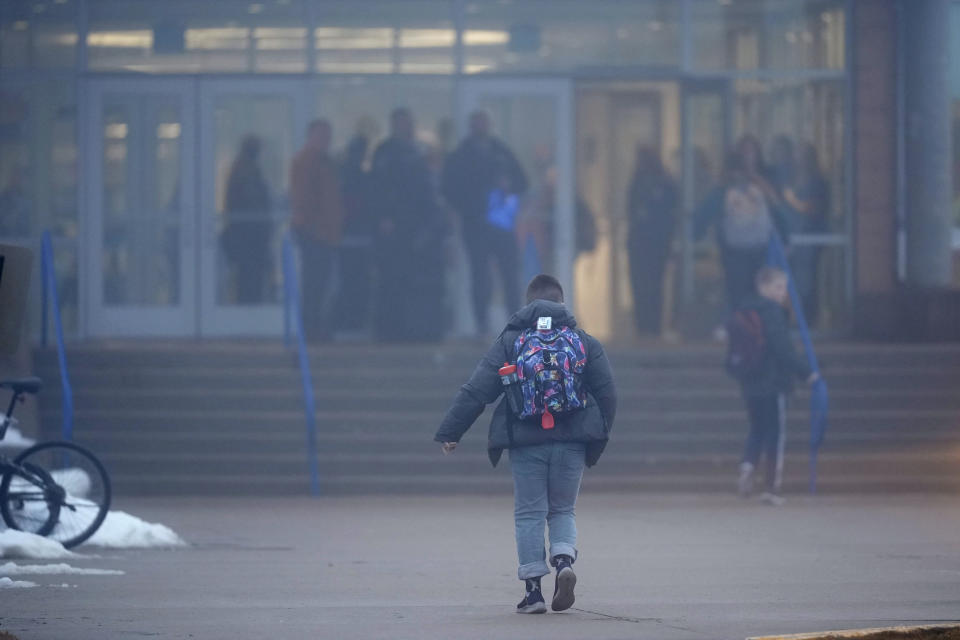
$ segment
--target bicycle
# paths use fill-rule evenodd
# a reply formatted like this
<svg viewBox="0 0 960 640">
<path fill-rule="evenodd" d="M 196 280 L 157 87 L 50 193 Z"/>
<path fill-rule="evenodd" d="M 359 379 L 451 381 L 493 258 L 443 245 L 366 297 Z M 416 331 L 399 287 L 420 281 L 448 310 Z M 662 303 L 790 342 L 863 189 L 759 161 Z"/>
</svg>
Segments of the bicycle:
<svg viewBox="0 0 960 640">
<path fill-rule="evenodd" d="M 111 499 L 111 485 L 108 473 L 96 456 L 85 448 L 67 441 L 48 441 L 35 444 L 24 450 L 12 459 L 0 453 L 0 514 L 7 527 L 47 537 L 57 541 L 67 548 L 75 547 L 90 538 L 102 524 L 108 512 Z M 37 377 L 0 381 L 0 389 L 9 389 L 13 393 L 5 415 L 0 415 L 0 442 L 4 439 L 9 428 L 17 424 L 13 414 L 16 403 L 23 402 L 25 395 L 36 395 L 42 387 L 42 381 Z"/>
</svg>

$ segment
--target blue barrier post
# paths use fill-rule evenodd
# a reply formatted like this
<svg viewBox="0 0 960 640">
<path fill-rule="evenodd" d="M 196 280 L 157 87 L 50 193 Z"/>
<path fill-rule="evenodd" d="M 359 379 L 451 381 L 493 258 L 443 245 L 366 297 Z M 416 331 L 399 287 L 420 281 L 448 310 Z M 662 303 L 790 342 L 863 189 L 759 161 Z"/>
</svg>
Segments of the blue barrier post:
<svg viewBox="0 0 960 640">
<path fill-rule="evenodd" d="M 57 345 L 63 401 L 62 436 L 64 440 L 71 441 L 73 433 L 73 418 L 74 410 L 72 388 L 70 383 L 65 350 L 65 344 L 59 300 L 56 283 L 51 235 L 48 231 L 44 231 L 41 238 L 41 269 L 43 277 L 42 287 L 43 291 L 43 323 L 42 342 L 46 345 L 47 300 L 51 301 L 54 318 L 54 325 Z"/>
<path fill-rule="evenodd" d="M 287 259 L 287 254 L 292 252 L 292 247 L 288 246 L 290 243 L 289 235 L 285 235 L 282 244 L 282 266 L 284 281 L 283 319 L 284 345 L 289 349 L 292 345 L 291 333 L 292 319 L 292 308 L 294 296 L 299 295 L 296 289 L 291 293 L 290 280 L 294 275 L 288 275 Z"/>
<path fill-rule="evenodd" d="M 819 367 L 808 326 L 804 314 L 802 301 L 796 288 L 794 279 L 781 241 L 778 234 L 773 233 L 768 248 L 768 262 L 788 273 L 788 286 L 791 302 L 810 369 L 819 375 Z M 811 417 L 809 477 L 809 490 L 811 494 L 816 493 L 817 481 L 817 460 L 819 448 L 823 441 L 827 425 L 829 398 L 826 382 L 821 377 L 811 389 Z"/>
<path fill-rule="evenodd" d="M 45 258 L 45 251 L 42 238 L 41 243 L 41 346 L 45 348 L 48 346 L 48 317 L 49 313 L 48 309 L 47 270 L 47 261 Z"/>
<path fill-rule="evenodd" d="M 289 332 L 291 319 L 297 343 L 297 347 L 305 409 L 308 464 L 309 468 L 312 494 L 316 496 L 320 494 L 318 460 L 316 437 L 316 406 L 312 376 L 303 328 L 299 297 L 299 291 L 293 245 L 288 234 L 283 237 L 282 262 L 284 278 L 285 312 L 285 340 L 289 347 Z"/>
<path fill-rule="evenodd" d="M 287 288 L 285 283 L 283 313 L 284 335 L 284 344 L 286 348 L 291 348 L 291 324 L 292 320 L 291 315 L 291 304 L 292 304 L 289 293 L 286 290 Z M 284 270 L 286 270 L 286 266 L 284 266 Z"/>
</svg>

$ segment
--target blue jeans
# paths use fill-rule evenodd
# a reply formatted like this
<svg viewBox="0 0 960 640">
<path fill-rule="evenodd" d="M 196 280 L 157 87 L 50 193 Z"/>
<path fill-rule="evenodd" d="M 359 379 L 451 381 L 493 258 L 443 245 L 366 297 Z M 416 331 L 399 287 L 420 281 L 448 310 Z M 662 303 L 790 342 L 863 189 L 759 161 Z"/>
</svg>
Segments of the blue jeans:
<svg viewBox="0 0 960 640">
<path fill-rule="evenodd" d="M 515 525 L 519 564 L 518 577 L 522 580 L 547 575 L 550 571 L 546 561 L 544 542 L 545 527 L 549 523 L 550 558 L 565 554 L 576 560 L 577 555 L 576 540 L 575 505 L 585 464 L 585 444 L 556 442 L 512 449 L 509 454 L 514 483 L 515 503 Z"/>
</svg>

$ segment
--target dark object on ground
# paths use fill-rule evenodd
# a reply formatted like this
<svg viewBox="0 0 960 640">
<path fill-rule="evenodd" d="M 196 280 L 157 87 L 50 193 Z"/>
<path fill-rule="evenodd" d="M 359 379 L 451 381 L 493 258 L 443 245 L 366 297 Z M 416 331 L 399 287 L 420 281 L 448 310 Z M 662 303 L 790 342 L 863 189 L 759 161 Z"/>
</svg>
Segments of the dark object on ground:
<svg viewBox="0 0 960 640">
<path fill-rule="evenodd" d="M 17 640 L 19 639 L 15 636 L 7 632 L 1 631 L 0 632 L 0 640 Z"/>
<path fill-rule="evenodd" d="M 943 627 L 939 628 L 925 628 L 906 631 L 883 631 L 868 635 L 862 636 L 857 636 L 857 640 L 960 640 L 960 627 Z M 851 636 L 831 635 L 825 635 L 808 639 L 811 640 L 840 640 Z"/>
</svg>

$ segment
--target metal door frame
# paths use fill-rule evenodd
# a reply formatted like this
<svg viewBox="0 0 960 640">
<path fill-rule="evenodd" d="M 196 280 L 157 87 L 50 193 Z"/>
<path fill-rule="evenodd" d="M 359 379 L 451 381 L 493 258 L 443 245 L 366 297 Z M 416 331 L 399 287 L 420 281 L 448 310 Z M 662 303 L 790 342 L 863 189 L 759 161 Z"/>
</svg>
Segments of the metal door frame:
<svg viewBox="0 0 960 640">
<path fill-rule="evenodd" d="M 217 185 L 215 167 L 216 130 L 214 120 L 217 96 L 235 94 L 290 97 L 294 143 L 303 139 L 311 111 L 309 101 L 310 85 L 297 78 L 280 77 L 246 78 L 203 78 L 199 80 L 198 109 L 199 134 L 197 155 L 200 163 L 197 190 L 198 213 L 196 219 L 198 237 L 197 250 L 198 277 L 196 322 L 199 334 L 205 336 L 279 336 L 283 330 L 283 302 L 253 306 L 221 305 L 217 298 L 217 279 L 218 239 L 217 216 L 211 214 L 215 207 Z M 278 233 L 285 233 L 287 228 L 282 226 Z M 281 194 L 273 194 L 275 203 Z"/>
<path fill-rule="evenodd" d="M 511 97 L 528 95 L 549 97 L 555 101 L 557 114 L 555 160 L 557 171 L 557 182 L 554 219 L 554 261 L 556 273 L 552 274 L 562 283 L 568 307 L 573 308 L 575 292 L 573 288 L 574 276 L 573 264 L 576 256 L 575 219 L 575 199 L 577 175 L 574 161 L 575 129 L 573 82 L 571 78 L 519 77 L 500 78 L 464 76 L 458 83 L 456 91 L 456 110 L 458 123 L 464 128 L 470 114 L 480 103 L 481 96 L 488 95 Z M 471 309 L 468 294 L 460 297 L 455 306 L 458 311 L 455 317 L 455 331 L 461 333 L 469 332 L 472 325 L 472 311 L 462 312 Z M 465 293 L 470 286 L 460 286 Z"/>
<path fill-rule="evenodd" d="M 85 240 L 80 259 L 82 266 L 81 292 L 85 334 L 92 336 L 184 336 L 195 334 L 196 282 L 192 275 L 196 272 L 194 186 L 196 171 L 193 144 L 196 134 L 194 91 L 188 78 L 88 78 L 81 96 L 84 118 L 77 123 L 84 128 L 81 152 L 81 182 L 84 186 L 81 201 L 83 223 L 81 233 Z M 180 209 L 179 259 L 179 303 L 168 307 L 126 305 L 118 307 L 105 306 L 103 286 L 103 184 L 104 176 L 103 109 L 105 96 L 112 94 L 139 96 L 176 95 L 180 109 L 179 205 Z"/>
</svg>

